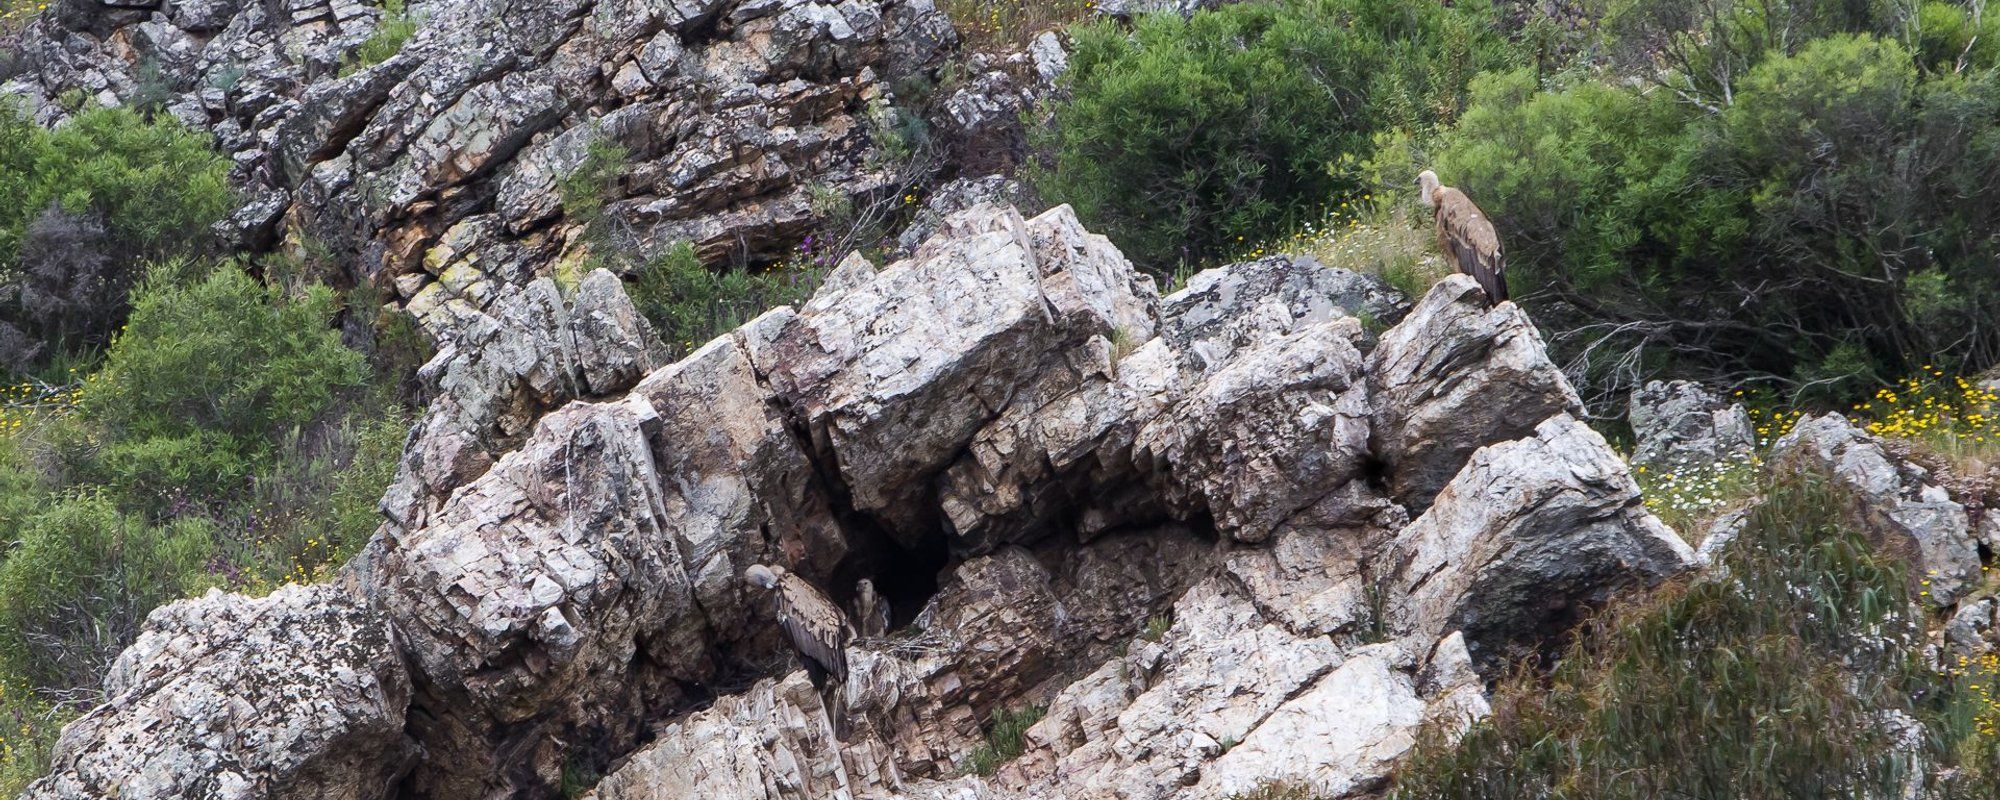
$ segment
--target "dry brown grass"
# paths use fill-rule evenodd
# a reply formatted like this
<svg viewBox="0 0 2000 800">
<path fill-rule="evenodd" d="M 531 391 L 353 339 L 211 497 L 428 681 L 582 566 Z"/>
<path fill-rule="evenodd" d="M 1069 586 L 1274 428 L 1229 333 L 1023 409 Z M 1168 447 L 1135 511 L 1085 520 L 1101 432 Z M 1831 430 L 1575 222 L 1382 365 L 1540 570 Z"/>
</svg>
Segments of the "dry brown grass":
<svg viewBox="0 0 2000 800">
<path fill-rule="evenodd" d="M 997 52 L 1021 48 L 1043 32 L 1060 29 L 1091 14 L 1096 8 L 1097 0 L 944 0 L 941 7 L 963 39 L 967 50 L 975 52 Z"/>
</svg>

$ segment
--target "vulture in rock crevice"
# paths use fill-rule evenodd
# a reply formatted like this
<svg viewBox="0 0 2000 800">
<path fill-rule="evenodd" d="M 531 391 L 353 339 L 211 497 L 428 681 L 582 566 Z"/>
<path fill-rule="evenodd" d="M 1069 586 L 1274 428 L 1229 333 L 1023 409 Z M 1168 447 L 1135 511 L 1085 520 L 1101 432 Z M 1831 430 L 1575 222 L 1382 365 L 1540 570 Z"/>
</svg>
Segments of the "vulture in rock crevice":
<svg viewBox="0 0 2000 800">
<path fill-rule="evenodd" d="M 1484 290 L 1491 306 L 1507 300 L 1509 296 L 1504 274 L 1504 259 L 1497 233 L 1486 215 L 1460 190 L 1440 184 L 1434 171 L 1425 170 L 1419 175 L 1420 202 L 1434 213 L 1440 251 L 1455 267 L 1458 272 L 1472 276 Z"/>
<path fill-rule="evenodd" d="M 759 564 L 751 567 L 743 574 L 748 584 L 772 593 L 774 615 L 820 696 L 837 738 L 844 739 L 846 733 L 844 691 L 848 670 L 845 648 L 853 640 L 853 630 L 841 608 L 805 579 L 780 567 Z"/>
<path fill-rule="evenodd" d="M 855 617 L 858 636 L 864 640 L 881 638 L 887 635 L 891 609 L 887 601 L 876 590 L 871 580 L 864 578 L 857 581 L 855 603 Z"/>
</svg>

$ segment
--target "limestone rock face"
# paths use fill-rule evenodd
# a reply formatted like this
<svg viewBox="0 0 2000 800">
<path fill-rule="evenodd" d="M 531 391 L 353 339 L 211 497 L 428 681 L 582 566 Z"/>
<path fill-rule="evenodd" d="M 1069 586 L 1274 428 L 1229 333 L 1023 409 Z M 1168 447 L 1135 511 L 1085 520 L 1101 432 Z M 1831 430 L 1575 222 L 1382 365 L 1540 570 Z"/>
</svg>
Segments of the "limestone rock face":
<svg viewBox="0 0 2000 800">
<path fill-rule="evenodd" d="M 1528 438 L 1491 445 L 1479 450 L 1420 517 L 1395 535 L 1384 562 L 1394 624 L 1411 634 L 1433 639 L 1460 630 L 1475 657 L 1507 655 L 1506 645 L 1566 627 L 1582 609 L 1634 584 L 1649 585 L 1695 566 L 1691 548 L 1648 512 L 1622 461 L 1596 432 L 1564 413 L 1541 423 Z"/>
<path fill-rule="evenodd" d="M 831 729 L 817 694 L 801 671 L 779 680 L 764 679 L 742 694 L 731 696 L 666 728 L 655 742 L 601 782 L 588 797 L 598 800 L 678 800 L 692 796 L 720 800 L 849 800 L 853 797 Z"/>
<path fill-rule="evenodd" d="M 1803 419 L 1773 446 L 1772 457 L 1775 462 L 1817 470 L 1835 479 L 1850 495 L 1860 520 L 1878 545 L 1911 560 L 1913 576 L 1928 579 L 1926 601 L 1945 608 L 1976 586 L 1982 573 L 1972 523 L 1964 506 L 1951 499 L 1947 492 L 1929 481 L 1929 473 L 1920 466 L 1891 457 L 1873 436 L 1855 427 L 1842 416 L 1830 413 L 1822 417 Z"/>
<path fill-rule="evenodd" d="M 745 641 L 748 614 L 737 576 L 751 564 L 779 559 L 810 575 L 823 575 L 845 556 L 846 545 L 807 461 L 759 384 L 739 340 L 727 336 L 647 378 L 621 401 L 571 404 L 543 418 L 526 444 L 454 494 L 423 529 L 388 526 L 364 556 L 379 601 L 399 620 L 435 711 L 414 729 L 440 774 L 420 773 L 442 795 L 480 794 L 503 784 L 517 791 L 552 782 L 562 766 L 549 738 L 583 730 L 614 742 L 638 736 L 639 707 L 671 707 L 686 700 L 683 687 L 710 682 L 727 665 L 719 650 Z M 513 752 L 514 764 L 495 761 L 491 739 L 510 736 L 499 752 Z"/>
<path fill-rule="evenodd" d="M 1540 336 L 1521 309 L 1508 302 L 1488 309 L 1486 299 L 1470 276 L 1454 275 L 1445 278 L 1419 301 L 1402 323 L 1384 334 L 1369 363 L 1374 453 L 1386 464 L 1388 483 L 1396 500 L 1419 511 L 1455 476 L 1473 452 L 1487 445 L 1526 436 L 1545 420 L 1559 413 L 1581 414 L 1581 401 L 1565 377 L 1549 360 Z"/>
<path fill-rule="evenodd" d="M 1748 414 L 1740 404 L 1727 404 L 1719 397 L 1688 381 L 1652 381 L 1632 394 L 1628 416 L 1637 444 L 1631 459 L 1632 464 L 1658 468 L 1672 468 L 1704 465 L 1746 457 L 1754 451 L 1756 444 L 1754 429 Z"/>
<path fill-rule="evenodd" d="M 1512 304 L 1489 310 L 1469 279 L 1441 282 L 1375 344 L 1355 309 L 1379 322 L 1394 315 L 1394 296 L 1364 279 L 1302 259 L 1265 259 L 1211 270 L 1168 298 L 1064 207 L 1032 217 L 984 203 L 939 220 L 936 235 L 886 267 L 849 256 L 801 308 L 778 308 L 664 366 L 610 273 L 589 273 L 569 292 L 538 276 L 511 292 L 471 265 L 512 263 L 470 231 L 440 280 L 417 291 L 419 313 L 459 319 L 444 329 L 486 332 L 426 371 L 460 406 L 419 425 L 403 483 L 384 502 L 390 520 L 342 577 L 368 604 L 326 588 L 284 590 L 266 603 L 375 619 L 387 659 L 379 702 L 329 705 L 312 693 L 249 694 L 261 718 L 305 720 L 302 730 L 360 731 L 243 753 L 233 770 L 285 797 L 552 797 L 573 766 L 606 771 L 596 797 L 1221 800 L 1279 781 L 1338 795 L 1377 791 L 1426 724 L 1453 731 L 1488 712 L 1478 665 L 1549 640 L 1576 610 L 1688 567 L 1689 549 L 1644 510 L 1622 460 L 1570 414 L 1575 399 Z M 846 742 L 834 743 L 827 709 L 740 574 L 753 563 L 784 564 L 845 604 L 868 577 L 893 609 L 890 635 L 860 637 L 847 649 Z M 73 727 L 51 788 L 117 778 L 89 757 L 131 706 L 118 700 Z M 1024 753 L 989 776 L 963 774 L 997 713 L 1045 709 L 1024 737 Z M 162 683 L 146 697 L 160 709 L 221 694 L 215 682 Z M 161 786 L 190 787 L 207 769 L 186 758 L 159 766 Z M 174 651 L 141 642 L 127 663 Z M 272 645 L 273 659 L 329 658 Z M 208 740 L 174 728 L 166 748 Z M 834 25 L 824 14 L 784 24 Z"/>
<path fill-rule="evenodd" d="M 344 800 L 384 797 L 418 754 L 403 732 L 412 687 L 388 619 L 335 586 L 290 586 L 261 599 L 212 591 L 206 596 L 165 606 L 151 613 L 138 640 L 118 657 L 105 681 L 106 702 L 65 728 L 49 776 L 33 784 L 23 797 L 44 800 L 120 797 L 141 800 L 200 797 Z"/>
</svg>

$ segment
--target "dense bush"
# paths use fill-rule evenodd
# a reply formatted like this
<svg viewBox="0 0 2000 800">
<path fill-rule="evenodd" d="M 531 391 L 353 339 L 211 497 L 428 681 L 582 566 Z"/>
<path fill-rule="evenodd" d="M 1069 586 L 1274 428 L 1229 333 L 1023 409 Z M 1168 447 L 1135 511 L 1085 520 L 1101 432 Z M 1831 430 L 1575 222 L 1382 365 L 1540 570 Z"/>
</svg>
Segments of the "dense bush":
<svg viewBox="0 0 2000 800">
<path fill-rule="evenodd" d="M 233 201 L 225 179 L 228 161 L 210 150 L 206 137 L 169 120 L 148 120 L 129 109 L 88 109 L 54 130 L 43 130 L 8 107 L 0 107 L 0 371 L 22 371 L 65 350 L 101 348 L 124 312 L 125 296 L 147 258 L 199 252 L 210 239 L 208 227 L 231 211 Z"/>
<path fill-rule="evenodd" d="M 1837 34 L 1806 42 L 1793 53 L 1772 53 L 1729 84 L 1727 105 L 1707 108 L 1671 88 L 1610 86 L 1594 82 L 1543 88 L 1526 72 L 1483 78 L 1462 123 L 1438 149 L 1441 174 L 1476 197 L 1499 225 L 1517 290 L 1592 386 L 1612 393 L 1660 370 L 1739 383 L 1761 377 L 1795 393 L 1826 397 L 1858 393 L 1860 386 L 1931 360 L 1979 368 L 2000 359 L 2000 331 L 1989 323 L 2000 310 L 2000 201 L 2000 78 L 1990 68 L 1950 74 L 1929 71 L 1899 42 L 1867 35 Z"/>
<path fill-rule="evenodd" d="M 1495 689 L 1493 716 L 1472 726 L 1456 746 L 1428 736 L 1398 778 L 1392 796 L 1401 799 L 1742 797 L 1746 798 L 1903 797 L 1912 779 L 1937 797 L 1977 797 L 1992 787 L 1996 739 L 1977 722 L 1995 714 L 1987 695 L 1968 690 L 1992 676 L 1958 674 L 1924 663 L 1921 618 L 1901 565 L 1871 552 L 1846 515 L 1847 501 L 1813 477 L 1788 474 L 1763 487 L 1769 495 L 1724 554 L 1725 572 L 1636 599 L 1597 618 L 1545 676 L 1527 668 Z M 1919 730 L 1910 751 L 1890 721 L 1899 713 Z"/>
<path fill-rule="evenodd" d="M 42 769 L 59 722 L 96 703 L 105 662 L 130 641 L 150 609 L 210 586 L 254 593 L 282 583 L 323 579 L 362 546 L 380 523 L 376 504 L 396 468 L 409 417 L 393 400 L 410 365 L 376 334 L 381 360 L 371 386 L 363 357 L 341 345 L 332 293 L 323 286 L 267 287 L 233 262 L 214 267 L 170 263 L 156 269 L 135 295 L 131 319 L 90 379 L 50 392 L 31 382 L 10 389 L 0 415 L 0 543 L 0 668 L 0 795 L 11 795 Z"/>
<path fill-rule="evenodd" d="M 128 327 L 112 345 L 103 368 L 86 389 L 82 412 L 101 432 L 104 442 L 97 459 L 103 476 L 129 495 L 165 502 L 185 496 L 224 497 L 266 463 L 277 442 L 324 412 L 338 393 L 361 386 L 367 375 L 362 357 L 344 347 L 330 323 L 336 308 L 332 293 L 323 286 L 312 287 L 296 298 L 264 286 L 234 264 L 224 264 L 189 286 L 181 287 L 164 278 L 152 281 L 137 294 Z"/>
<path fill-rule="evenodd" d="M 1484 4 L 1362 0 L 1303 0 L 1299 2 L 1233 4 L 1183 20 L 1172 13 L 1144 17 L 1130 31 L 1108 22 L 1076 28 L 1066 100 L 1055 109 L 1054 126 L 1038 141 L 1051 155 L 1033 182 L 1048 201 L 1071 203 L 1088 223 L 1111 236 L 1137 263 L 1164 274 L 1180 263 L 1206 261 L 1243 242 L 1275 234 L 1316 214 L 1323 206 L 1364 193 L 1354 166 L 1372 152 L 1374 132 L 1395 127 L 1425 129 L 1456 117 L 1467 81 L 1479 70 L 1501 66 L 1506 52 Z"/>
<path fill-rule="evenodd" d="M 56 499 L 19 525 L 17 541 L 0 564 L 0 674 L 15 675 L 37 686 L 83 687 L 101 678 L 111 659 L 134 637 L 147 612 L 159 604 L 188 595 L 205 583 L 214 545 L 210 526 L 200 519 L 182 519 L 157 527 L 138 517 L 121 511 L 101 492 L 83 491 Z"/>
</svg>

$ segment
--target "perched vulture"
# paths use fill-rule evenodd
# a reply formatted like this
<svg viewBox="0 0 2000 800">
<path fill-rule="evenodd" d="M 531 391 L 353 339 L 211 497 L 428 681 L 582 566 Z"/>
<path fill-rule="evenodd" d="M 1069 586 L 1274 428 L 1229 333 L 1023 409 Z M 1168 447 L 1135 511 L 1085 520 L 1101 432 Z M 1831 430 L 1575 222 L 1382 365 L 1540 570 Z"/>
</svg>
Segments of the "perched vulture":
<svg viewBox="0 0 2000 800">
<path fill-rule="evenodd" d="M 803 578 L 780 567 L 759 564 L 751 567 L 744 572 L 745 580 L 756 588 L 772 592 L 776 619 L 806 670 L 809 678 L 820 694 L 837 738 L 845 737 L 844 685 L 848 676 L 845 648 L 853 637 L 853 632 L 841 608 Z"/>
<path fill-rule="evenodd" d="M 857 582 L 855 602 L 855 617 L 859 636 L 865 639 L 875 639 L 887 635 L 890 615 L 889 605 L 877 592 L 873 584 L 869 579 L 863 578 Z"/>
<path fill-rule="evenodd" d="M 1496 231 L 1481 210 L 1459 189 L 1440 185 L 1435 172 L 1425 170 L 1419 175 L 1420 201 L 1434 213 L 1440 250 L 1454 265 L 1457 271 L 1474 277 L 1489 298 L 1489 305 L 1508 300 L 1509 296 L 1505 280 L 1503 255 Z"/>
</svg>

